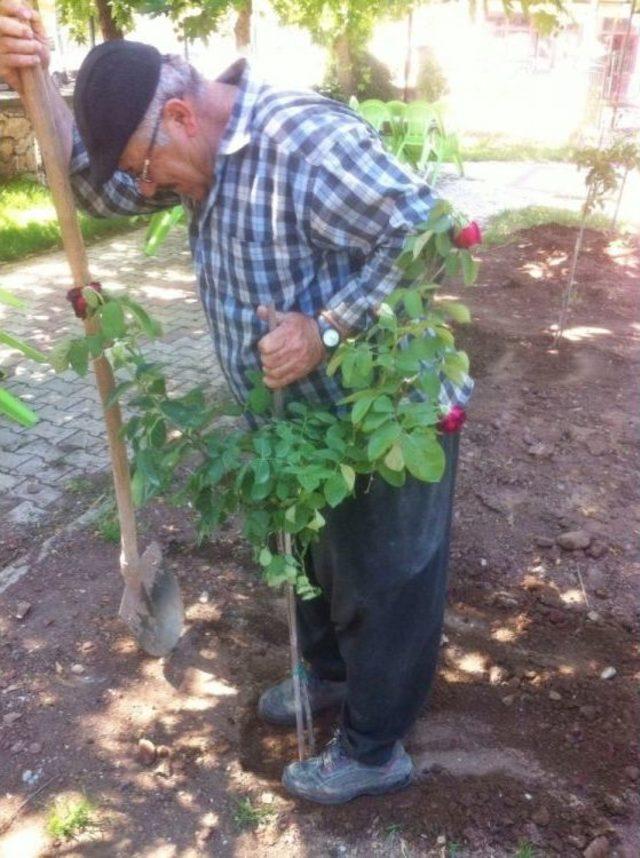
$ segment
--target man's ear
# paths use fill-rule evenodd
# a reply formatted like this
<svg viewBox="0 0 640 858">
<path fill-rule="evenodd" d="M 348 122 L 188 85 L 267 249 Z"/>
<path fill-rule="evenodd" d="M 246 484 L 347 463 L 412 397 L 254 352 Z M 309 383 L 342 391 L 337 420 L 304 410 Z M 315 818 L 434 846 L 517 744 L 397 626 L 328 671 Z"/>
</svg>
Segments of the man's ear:
<svg viewBox="0 0 640 858">
<path fill-rule="evenodd" d="M 190 137 L 196 135 L 198 128 L 198 120 L 192 104 L 190 101 L 178 98 L 172 98 L 168 100 L 163 109 L 163 116 L 168 125 L 174 127 L 176 131 L 180 131 L 187 134 Z"/>
</svg>

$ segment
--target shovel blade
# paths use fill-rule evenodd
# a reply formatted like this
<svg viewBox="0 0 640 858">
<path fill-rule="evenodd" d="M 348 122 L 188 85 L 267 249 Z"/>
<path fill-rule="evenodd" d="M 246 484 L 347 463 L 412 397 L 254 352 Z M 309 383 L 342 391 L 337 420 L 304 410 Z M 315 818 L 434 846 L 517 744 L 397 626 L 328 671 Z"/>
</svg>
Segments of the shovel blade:
<svg viewBox="0 0 640 858">
<path fill-rule="evenodd" d="M 183 626 L 183 607 L 179 584 L 174 574 L 162 566 L 160 549 L 157 543 L 152 543 L 146 550 L 140 559 L 139 575 L 126 582 L 118 614 L 130 630 L 142 649 L 150 655 L 157 657 L 167 655 L 176 645 L 181 635 Z"/>
</svg>

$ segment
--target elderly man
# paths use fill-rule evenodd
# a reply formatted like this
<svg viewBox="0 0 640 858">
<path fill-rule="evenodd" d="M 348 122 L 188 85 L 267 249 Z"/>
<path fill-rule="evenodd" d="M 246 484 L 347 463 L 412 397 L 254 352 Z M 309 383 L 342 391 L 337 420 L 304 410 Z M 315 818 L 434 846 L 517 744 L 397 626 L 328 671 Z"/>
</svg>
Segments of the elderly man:
<svg viewBox="0 0 640 858">
<path fill-rule="evenodd" d="M 384 151 L 374 131 L 346 107 L 309 92 L 280 91 L 258 80 L 243 60 L 214 80 L 204 80 L 188 63 L 136 42 L 119 41 L 103 44 L 90 51 L 78 75 L 74 100 L 75 121 L 51 84 L 51 102 L 69 160 L 69 171 L 79 204 L 96 215 L 134 214 L 182 202 L 189 213 L 189 239 L 203 307 L 211 327 L 214 347 L 232 393 L 241 401 L 247 399 L 249 371 L 262 368 L 267 386 L 312 403 L 335 404 L 343 395 L 336 381 L 325 374 L 325 358 L 350 331 L 366 328 L 378 303 L 400 283 L 401 273 L 394 263 L 408 235 L 426 219 L 434 201 L 428 188 Z M 441 634 L 458 436 L 442 435 L 448 467 L 440 484 L 427 484 L 411 479 L 399 490 L 379 479 L 328 514 L 322 539 L 308 560 L 308 574 L 324 594 L 298 606 L 302 650 L 309 667 L 309 690 L 313 712 L 341 706 L 339 732 L 319 757 L 286 766 L 282 782 L 291 793 L 324 803 L 336 803 L 404 787 L 411 779 L 413 763 L 400 742 L 422 707 L 434 675 Z M 37 14 L 16 0 L 0 0 L 0 73 L 19 91 L 19 68 L 48 63 L 46 41 Z M 270 723 L 294 724 L 292 681 L 288 678 L 262 695 L 258 711 Z M 458 388 L 442 381 L 442 410 L 466 403 L 472 387 L 470 380 Z M 272 303 L 278 308 L 276 329 L 268 333 L 265 306 Z"/>
</svg>

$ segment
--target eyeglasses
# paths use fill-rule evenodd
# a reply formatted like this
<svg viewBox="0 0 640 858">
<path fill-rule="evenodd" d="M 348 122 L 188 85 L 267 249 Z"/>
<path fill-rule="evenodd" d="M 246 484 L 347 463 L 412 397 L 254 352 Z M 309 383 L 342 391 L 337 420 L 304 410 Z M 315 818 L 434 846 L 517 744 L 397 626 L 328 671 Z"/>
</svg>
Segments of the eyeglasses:
<svg viewBox="0 0 640 858">
<path fill-rule="evenodd" d="M 143 164 L 142 170 L 139 175 L 135 177 L 137 181 L 139 181 L 145 184 L 149 184 L 153 182 L 150 171 L 151 156 L 155 147 L 160 127 L 164 105 L 162 105 L 157 116 L 147 152 Z"/>
</svg>

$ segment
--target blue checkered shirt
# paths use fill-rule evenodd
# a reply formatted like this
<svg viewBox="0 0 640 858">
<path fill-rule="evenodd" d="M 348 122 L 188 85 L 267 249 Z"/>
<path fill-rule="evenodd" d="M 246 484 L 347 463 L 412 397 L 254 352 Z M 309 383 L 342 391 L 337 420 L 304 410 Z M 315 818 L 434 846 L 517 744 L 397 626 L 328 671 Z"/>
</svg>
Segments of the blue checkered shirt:
<svg viewBox="0 0 640 858">
<path fill-rule="evenodd" d="M 408 234 L 425 221 L 435 200 L 428 187 L 384 150 L 376 133 L 347 107 L 310 92 L 281 91 L 255 78 L 245 60 L 235 63 L 219 80 L 238 86 L 238 94 L 215 158 L 212 187 L 207 199 L 197 204 L 165 192 L 150 201 L 138 195 L 134 179 L 120 171 L 97 193 L 87 179 L 88 158 L 76 130 L 71 165 L 72 182 L 80 206 L 98 216 L 140 213 L 183 202 L 190 214 L 189 237 L 201 298 L 217 355 L 230 389 L 243 402 L 251 385 L 246 373 L 261 368 L 257 344 L 268 328 L 256 315 L 256 305 L 274 303 L 279 311 L 299 311 L 313 317 L 328 309 L 348 328 L 365 328 L 378 304 L 402 281 L 402 271 L 394 264 Z M 315 403 L 336 403 L 345 395 L 335 379 L 327 376 L 324 365 L 289 387 L 288 395 Z M 441 405 L 465 404 L 474 386 L 470 378 L 458 386 L 442 378 Z"/>
</svg>

